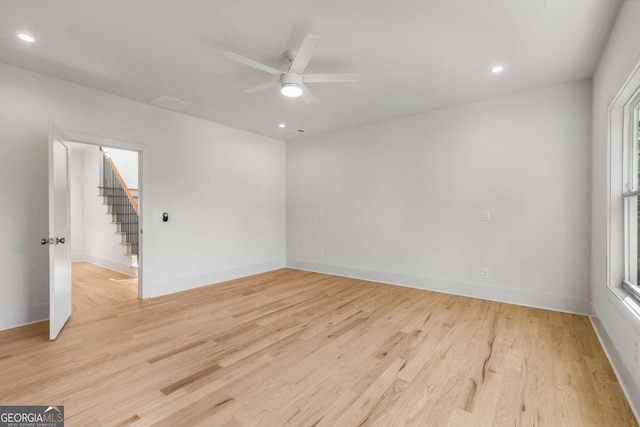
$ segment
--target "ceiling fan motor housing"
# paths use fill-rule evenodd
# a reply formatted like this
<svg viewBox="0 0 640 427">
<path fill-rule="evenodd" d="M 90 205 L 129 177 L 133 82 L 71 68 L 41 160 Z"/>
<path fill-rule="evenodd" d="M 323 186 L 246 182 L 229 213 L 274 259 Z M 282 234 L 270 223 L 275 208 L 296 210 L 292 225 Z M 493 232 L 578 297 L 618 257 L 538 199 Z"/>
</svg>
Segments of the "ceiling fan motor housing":
<svg viewBox="0 0 640 427">
<path fill-rule="evenodd" d="M 303 78 L 300 74 L 292 73 L 286 73 L 281 76 L 281 82 L 283 86 L 286 85 L 296 85 L 300 87 L 304 86 L 303 85 Z"/>
</svg>

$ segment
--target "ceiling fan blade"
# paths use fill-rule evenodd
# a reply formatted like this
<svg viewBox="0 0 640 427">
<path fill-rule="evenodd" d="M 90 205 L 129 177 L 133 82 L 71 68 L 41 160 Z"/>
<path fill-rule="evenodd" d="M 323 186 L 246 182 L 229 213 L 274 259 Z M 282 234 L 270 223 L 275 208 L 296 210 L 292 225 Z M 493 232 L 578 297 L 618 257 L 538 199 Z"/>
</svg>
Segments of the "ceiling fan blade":
<svg viewBox="0 0 640 427">
<path fill-rule="evenodd" d="M 279 81 L 276 80 L 265 84 L 260 85 L 250 88 L 244 90 L 245 93 L 249 94 L 261 91 L 279 85 Z"/>
<path fill-rule="evenodd" d="M 307 104 L 310 104 L 317 101 L 315 97 L 306 85 L 303 85 L 303 90 L 302 97 Z"/>
<path fill-rule="evenodd" d="M 300 74 L 302 73 L 308 64 L 319 42 L 320 38 L 316 36 L 312 35 L 307 35 L 301 45 L 290 67 L 289 72 Z"/>
<path fill-rule="evenodd" d="M 226 58 L 248 66 L 277 76 L 280 76 L 285 73 L 281 71 L 269 66 L 239 55 L 232 52 L 226 52 L 224 55 Z"/>
<path fill-rule="evenodd" d="M 351 82 L 358 82 L 360 79 L 360 75 L 356 73 L 336 73 L 332 74 L 304 74 L 303 79 L 305 83 L 328 83 Z"/>
</svg>

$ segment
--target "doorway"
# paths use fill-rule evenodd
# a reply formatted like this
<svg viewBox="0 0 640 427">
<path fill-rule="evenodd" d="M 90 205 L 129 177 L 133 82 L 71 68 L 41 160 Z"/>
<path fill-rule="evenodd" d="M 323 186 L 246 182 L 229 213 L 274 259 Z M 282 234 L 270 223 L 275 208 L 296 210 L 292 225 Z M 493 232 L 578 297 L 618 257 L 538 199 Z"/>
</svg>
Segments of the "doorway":
<svg viewBox="0 0 640 427">
<path fill-rule="evenodd" d="M 142 194 L 139 182 L 141 166 L 141 157 L 138 151 L 78 142 L 69 142 L 70 235 L 72 298 L 72 312 L 112 306 L 141 297 L 141 283 L 139 272 L 141 263 L 140 210 L 142 203 Z"/>
</svg>

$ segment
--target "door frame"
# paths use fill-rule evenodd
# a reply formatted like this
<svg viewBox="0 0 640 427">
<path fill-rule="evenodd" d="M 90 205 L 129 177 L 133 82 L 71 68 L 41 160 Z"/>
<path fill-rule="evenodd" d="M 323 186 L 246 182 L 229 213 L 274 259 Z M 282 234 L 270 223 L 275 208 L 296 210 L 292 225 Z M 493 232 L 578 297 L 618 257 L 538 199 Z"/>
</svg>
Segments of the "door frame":
<svg viewBox="0 0 640 427">
<path fill-rule="evenodd" d="M 117 139 L 78 132 L 63 130 L 70 142 L 99 146 L 104 146 L 119 149 L 138 152 L 138 173 L 139 203 L 139 226 L 138 267 L 138 298 L 141 299 L 145 298 L 144 285 L 144 235 L 143 231 L 145 228 L 145 207 L 148 206 L 149 199 L 148 195 L 149 181 L 149 168 L 150 148 L 148 144 Z"/>
</svg>

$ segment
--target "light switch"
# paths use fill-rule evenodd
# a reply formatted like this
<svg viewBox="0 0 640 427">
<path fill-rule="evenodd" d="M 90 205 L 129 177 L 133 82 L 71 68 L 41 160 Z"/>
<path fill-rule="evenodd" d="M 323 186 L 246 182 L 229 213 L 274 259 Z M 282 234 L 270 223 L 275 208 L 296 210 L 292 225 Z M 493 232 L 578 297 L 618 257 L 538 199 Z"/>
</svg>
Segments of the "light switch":
<svg viewBox="0 0 640 427">
<path fill-rule="evenodd" d="M 482 213 L 482 220 L 485 221 L 489 221 L 491 219 L 490 212 L 489 210 L 483 210 Z"/>
</svg>

